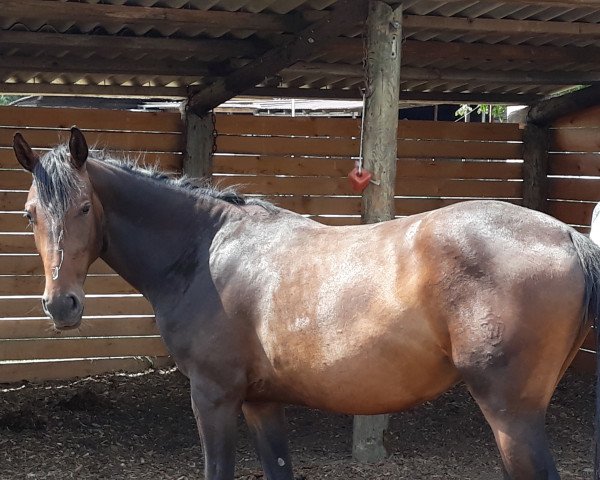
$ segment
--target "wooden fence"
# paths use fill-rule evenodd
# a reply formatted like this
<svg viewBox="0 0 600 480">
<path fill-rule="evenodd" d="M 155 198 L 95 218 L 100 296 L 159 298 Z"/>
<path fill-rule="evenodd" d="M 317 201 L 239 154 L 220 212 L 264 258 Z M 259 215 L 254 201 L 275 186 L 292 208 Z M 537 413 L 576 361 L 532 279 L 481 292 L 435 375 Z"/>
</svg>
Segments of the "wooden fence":
<svg viewBox="0 0 600 480">
<path fill-rule="evenodd" d="M 549 157 L 549 200 L 548 213 L 584 232 L 588 233 L 593 209 L 600 200 L 600 105 L 563 118 L 554 124 L 551 131 L 551 151 Z M 582 350 L 573 363 L 574 367 L 582 371 L 591 372 L 595 371 L 595 332 L 592 332 L 585 341 Z"/>
<path fill-rule="evenodd" d="M 11 149 L 13 132 L 20 130 L 34 147 L 46 148 L 68 138 L 68 127 L 77 124 L 93 144 L 134 157 L 144 154 L 143 160 L 174 172 L 181 172 L 184 129 L 178 114 L 66 109 L 3 108 L 0 113 L 0 382 L 69 378 L 113 370 L 140 371 L 154 362 L 165 363 L 167 353 L 156 331 L 150 305 L 100 260 L 93 265 L 86 282 L 86 326 L 76 333 L 54 334 L 42 312 L 39 299 L 44 283 L 41 264 L 35 252 L 32 237 L 21 214 L 31 176 L 19 169 Z M 352 119 L 258 117 L 242 115 L 218 115 L 216 120 L 217 150 L 214 160 L 214 181 L 223 186 L 235 185 L 249 195 L 259 196 L 327 224 L 354 224 L 360 221 L 360 197 L 350 189 L 347 176 L 359 151 L 360 121 Z M 398 216 L 410 215 L 471 198 L 497 198 L 520 204 L 522 179 L 521 132 L 516 124 L 476 124 L 412 121 L 402 121 L 398 133 L 398 168 L 396 206 Z M 600 149 L 595 142 L 594 112 L 580 117 L 565 119 L 555 126 L 550 173 L 551 190 L 550 213 L 581 229 L 587 228 L 594 203 L 600 197 Z"/>
<path fill-rule="evenodd" d="M 218 139 L 213 178 L 220 185 L 235 185 L 248 194 L 263 196 L 280 206 L 307 215 L 326 224 L 355 224 L 360 222 L 360 196 L 351 190 L 347 177 L 359 152 L 360 122 L 352 119 L 262 117 L 243 116 L 220 116 L 217 120 Z M 405 216 L 433 209 L 466 199 L 479 198 L 494 198 L 519 203 L 521 199 L 521 132 L 517 124 L 475 124 L 419 121 L 404 121 L 399 124 L 398 139 L 399 160 L 396 188 L 396 216 Z"/>
<path fill-rule="evenodd" d="M 116 370 L 139 371 L 151 365 L 164 363 L 167 353 L 156 330 L 151 305 L 101 261 L 94 262 L 86 282 L 86 320 L 81 331 L 57 333 L 53 331 L 41 308 L 40 298 L 44 285 L 42 265 L 35 251 L 32 234 L 28 232 L 22 210 L 31 181 L 31 174 L 20 169 L 12 151 L 12 136 L 20 130 L 31 145 L 42 150 L 68 139 L 68 130 L 73 124 L 83 129 L 90 144 L 152 164 L 157 163 L 167 171 L 181 171 L 183 142 L 181 121 L 178 114 L 163 114 L 74 109 L 57 109 L 2 107 L 0 113 L 0 237 L 0 382 L 67 378 Z"/>
</svg>

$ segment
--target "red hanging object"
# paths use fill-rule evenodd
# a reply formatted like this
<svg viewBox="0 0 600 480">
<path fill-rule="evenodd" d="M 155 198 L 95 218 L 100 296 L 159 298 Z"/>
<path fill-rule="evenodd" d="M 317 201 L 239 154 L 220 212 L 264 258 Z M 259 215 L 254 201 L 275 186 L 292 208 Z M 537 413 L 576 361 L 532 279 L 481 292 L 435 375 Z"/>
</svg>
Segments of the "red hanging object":
<svg viewBox="0 0 600 480">
<path fill-rule="evenodd" d="M 348 178 L 350 182 L 352 190 L 358 193 L 361 193 L 365 190 L 372 178 L 372 173 L 367 170 L 363 169 L 359 172 L 359 166 L 357 161 L 354 169 L 348 174 Z"/>
</svg>

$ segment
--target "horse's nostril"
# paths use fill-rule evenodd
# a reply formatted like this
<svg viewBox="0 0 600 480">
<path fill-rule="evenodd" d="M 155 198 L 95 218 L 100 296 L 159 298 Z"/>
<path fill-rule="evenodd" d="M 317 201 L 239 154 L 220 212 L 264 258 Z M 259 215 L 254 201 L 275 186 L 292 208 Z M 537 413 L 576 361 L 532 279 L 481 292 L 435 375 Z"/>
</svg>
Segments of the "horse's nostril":
<svg viewBox="0 0 600 480">
<path fill-rule="evenodd" d="M 44 296 L 41 301 L 42 301 L 43 310 L 47 312 L 48 305 L 48 301 Z"/>
<path fill-rule="evenodd" d="M 71 309 L 73 310 L 77 310 L 79 307 L 79 301 L 76 296 L 72 295 L 69 295 L 69 299 L 71 300 Z"/>
</svg>

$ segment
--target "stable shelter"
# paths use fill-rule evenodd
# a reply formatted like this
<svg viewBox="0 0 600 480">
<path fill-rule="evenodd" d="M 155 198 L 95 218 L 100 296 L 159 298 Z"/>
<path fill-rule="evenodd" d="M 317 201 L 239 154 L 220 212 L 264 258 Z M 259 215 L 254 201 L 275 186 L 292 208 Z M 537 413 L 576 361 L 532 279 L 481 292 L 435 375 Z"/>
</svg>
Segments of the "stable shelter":
<svg viewBox="0 0 600 480">
<path fill-rule="evenodd" d="M 49 148 L 73 123 L 82 128 L 97 145 L 159 163 L 165 170 L 218 179 L 221 185 L 241 185 L 242 190 L 330 224 L 373 222 L 416 213 L 471 198 L 498 198 L 546 212 L 586 232 L 593 206 L 600 198 L 600 86 L 600 1 L 510 0 L 499 1 L 439 0 L 107 0 L 102 2 L 6 0 L 0 10 L 0 94 L 121 97 L 181 100 L 183 113 L 127 112 L 92 109 L 0 107 L 0 312 L 0 382 L 72 377 L 120 369 L 134 371 L 168 362 L 167 354 L 154 328 L 150 305 L 101 262 L 93 265 L 87 285 L 89 329 L 70 338 L 49 332 L 38 302 L 44 280 L 31 238 L 19 216 L 30 177 L 18 170 L 10 148 L 13 132 L 26 129 L 29 141 L 38 148 Z M 347 99 L 364 99 L 364 123 L 357 119 L 257 117 L 213 112 L 225 101 L 239 97 Z M 399 105 L 424 103 L 527 105 L 531 107 L 520 125 L 397 121 Z M 380 433 L 386 426 L 386 417 L 356 421 L 355 455 L 367 461 L 383 455 Z M 362 194 L 352 191 L 346 178 L 358 157 L 374 177 Z M 583 367 L 590 366 L 591 340 L 576 362 Z"/>
</svg>

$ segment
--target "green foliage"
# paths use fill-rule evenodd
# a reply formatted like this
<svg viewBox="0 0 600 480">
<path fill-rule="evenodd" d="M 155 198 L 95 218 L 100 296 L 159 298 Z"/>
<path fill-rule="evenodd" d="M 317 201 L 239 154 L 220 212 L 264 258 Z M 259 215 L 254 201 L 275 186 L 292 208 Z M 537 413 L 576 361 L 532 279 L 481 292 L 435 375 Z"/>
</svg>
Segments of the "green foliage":
<svg viewBox="0 0 600 480">
<path fill-rule="evenodd" d="M 0 95 L 0 106 L 4 105 L 8 105 L 17 100 L 24 97 L 16 95 Z"/>
<path fill-rule="evenodd" d="M 482 104 L 475 107 L 470 106 L 465 104 L 455 111 L 455 116 L 462 118 L 469 114 L 474 112 L 480 115 L 482 114 L 489 115 L 491 107 L 491 112 L 493 119 L 497 122 L 505 122 L 507 118 L 507 110 L 506 105 L 494 105 Z"/>
</svg>

